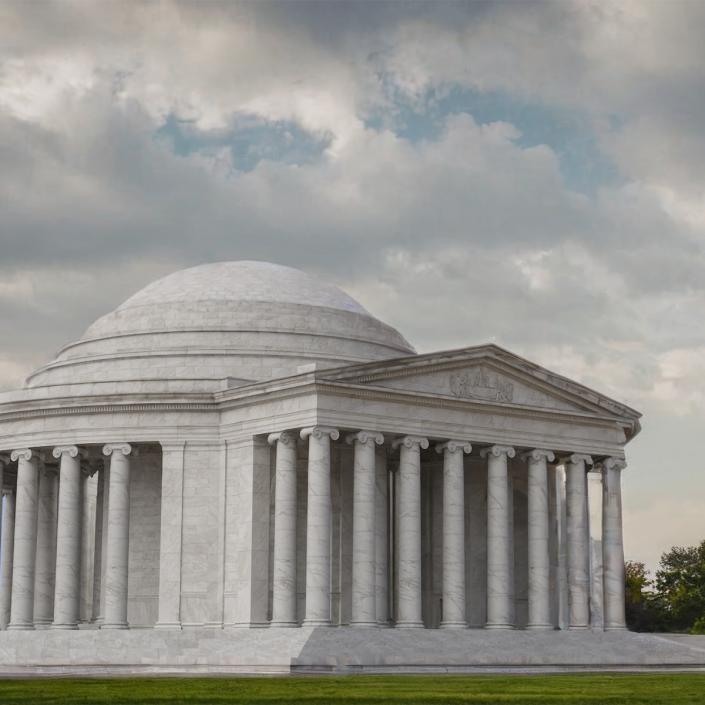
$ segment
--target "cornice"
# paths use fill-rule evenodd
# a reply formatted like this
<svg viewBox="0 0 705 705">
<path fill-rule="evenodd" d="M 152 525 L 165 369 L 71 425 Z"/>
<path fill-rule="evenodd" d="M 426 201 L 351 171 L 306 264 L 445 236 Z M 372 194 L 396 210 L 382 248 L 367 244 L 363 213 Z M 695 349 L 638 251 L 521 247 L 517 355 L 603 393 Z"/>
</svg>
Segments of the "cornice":
<svg viewBox="0 0 705 705">
<path fill-rule="evenodd" d="M 54 406 L 22 409 L 22 408 L 5 411 L 0 411 L 0 421 L 7 419 L 18 420 L 37 418 L 69 416 L 88 414 L 101 414 L 188 411 L 195 411 L 218 412 L 218 405 L 214 402 L 153 402 L 121 403 L 120 402 L 97 404 L 86 403 L 73 406 Z"/>
</svg>

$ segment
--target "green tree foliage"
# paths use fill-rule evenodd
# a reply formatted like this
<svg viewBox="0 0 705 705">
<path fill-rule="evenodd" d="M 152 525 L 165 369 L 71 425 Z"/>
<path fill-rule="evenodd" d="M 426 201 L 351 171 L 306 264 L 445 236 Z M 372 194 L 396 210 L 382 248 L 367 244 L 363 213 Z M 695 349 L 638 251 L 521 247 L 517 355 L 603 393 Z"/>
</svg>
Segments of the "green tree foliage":
<svg viewBox="0 0 705 705">
<path fill-rule="evenodd" d="M 663 606 L 659 595 L 652 590 L 652 582 L 643 563 L 634 561 L 626 561 L 625 566 L 625 579 L 626 617 L 628 628 L 634 631 L 645 632 L 662 631 L 666 629 Z"/>
<path fill-rule="evenodd" d="M 666 619 L 669 628 L 675 631 L 700 630 L 705 631 L 705 539 L 696 547 L 674 547 L 668 552 L 662 555 L 654 582 L 655 590 L 662 600 Z"/>
<path fill-rule="evenodd" d="M 631 630 L 646 632 L 657 631 L 690 632 L 696 634 L 705 634 L 705 540 L 695 547 L 675 547 L 662 555 L 654 580 L 651 580 L 643 563 L 632 561 L 625 562 L 625 592 L 627 625 Z"/>
</svg>

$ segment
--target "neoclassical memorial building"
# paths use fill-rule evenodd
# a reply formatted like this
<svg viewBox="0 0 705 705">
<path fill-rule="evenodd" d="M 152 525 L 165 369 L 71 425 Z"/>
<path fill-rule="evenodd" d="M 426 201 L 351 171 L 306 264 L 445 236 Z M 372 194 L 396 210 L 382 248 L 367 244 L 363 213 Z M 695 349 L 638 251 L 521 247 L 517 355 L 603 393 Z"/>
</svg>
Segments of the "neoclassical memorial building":
<svg viewBox="0 0 705 705">
<path fill-rule="evenodd" d="M 241 643 L 254 627 L 289 639 L 315 627 L 344 626 L 342 633 L 412 634 L 408 630 L 434 630 L 438 634 L 494 630 L 562 632 L 625 630 L 620 474 L 625 467 L 625 446 L 639 431 L 639 412 L 492 344 L 419 355 L 398 331 L 378 320 L 344 292 L 298 270 L 263 262 L 222 262 L 179 271 L 147 286 L 94 324 L 29 377 L 23 389 L 0 395 L 0 470 L 3 490 L 0 582 L 0 652 L 65 629 L 92 633 L 92 650 L 135 633 L 172 634 L 219 632 L 219 644 Z"/>
</svg>

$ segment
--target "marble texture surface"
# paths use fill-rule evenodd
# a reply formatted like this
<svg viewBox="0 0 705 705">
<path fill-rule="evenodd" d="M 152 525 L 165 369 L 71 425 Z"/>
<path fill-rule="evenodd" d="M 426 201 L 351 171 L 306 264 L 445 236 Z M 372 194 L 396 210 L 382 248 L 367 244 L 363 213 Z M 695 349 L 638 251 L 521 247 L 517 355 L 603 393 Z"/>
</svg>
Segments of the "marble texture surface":
<svg viewBox="0 0 705 705">
<path fill-rule="evenodd" d="M 181 576 L 182 554 L 184 461 L 185 442 L 162 444 L 161 518 L 159 560 L 159 602 L 157 627 L 164 629 L 181 629 Z"/>
<path fill-rule="evenodd" d="M 37 528 L 36 524 L 38 497 L 39 459 L 36 452 L 26 449 L 12 451 L 12 460 L 18 462 L 17 486 L 16 495 L 11 606 L 11 617 L 7 630 L 33 630 L 34 581 L 35 569 L 36 534 Z"/>
<path fill-rule="evenodd" d="M 379 626 L 389 626 L 390 617 L 389 600 L 389 578 L 390 574 L 389 553 L 389 474 L 386 451 L 384 447 L 378 447 L 375 456 L 375 580 L 376 618 Z"/>
<path fill-rule="evenodd" d="M 512 570 L 510 564 L 510 551 L 511 509 L 509 492 L 508 459 L 515 456 L 515 451 L 512 447 L 496 445 L 482 451 L 481 455 L 487 458 L 488 483 L 487 488 L 487 621 L 485 627 L 489 629 L 511 629 L 513 625 L 513 612 L 511 602 L 512 593 L 510 585 L 512 580 Z"/>
<path fill-rule="evenodd" d="M 411 639 L 408 632 L 391 629 L 257 629 L 230 631 L 194 628 L 181 631 L 139 630 L 106 633 L 98 630 L 48 631 L 40 636 L 25 632 L 3 632 L 0 636 L 0 675 L 78 675 L 236 673 L 242 674 L 327 672 L 440 673 L 486 670 L 536 672 L 602 670 L 705 669 L 705 639 L 701 637 L 676 637 L 624 632 L 555 632 L 460 630 L 418 630 Z"/>
<path fill-rule="evenodd" d="M 38 498 L 37 531 L 37 539 L 35 559 L 34 603 L 34 628 L 49 625 L 53 622 L 56 560 L 57 520 L 58 498 L 58 474 L 55 468 L 46 467 L 40 468 Z"/>
<path fill-rule="evenodd" d="M 604 626 L 606 630 L 622 630 L 626 629 L 625 604 L 624 554 L 622 531 L 621 472 L 627 464 L 620 459 L 610 458 L 602 463 L 603 481 L 603 537 L 602 541 L 604 586 Z"/>
<path fill-rule="evenodd" d="M 377 626 L 375 584 L 375 536 L 376 446 L 385 442 L 382 434 L 369 431 L 361 431 L 349 436 L 347 440 L 354 445 L 353 543 L 352 548 L 352 613 L 351 626 Z"/>
<path fill-rule="evenodd" d="M 79 621 L 80 577 L 82 484 L 79 451 L 76 446 L 56 447 L 53 452 L 54 457 L 60 459 L 59 480 L 59 491 L 57 519 L 56 564 L 53 629 L 76 629 Z"/>
<path fill-rule="evenodd" d="M 590 617 L 589 608 L 589 541 L 587 479 L 586 465 L 592 465 L 592 457 L 581 454 L 573 454 L 566 465 L 566 518 L 567 528 L 566 541 L 569 600 L 569 628 L 575 630 L 588 629 Z"/>
<path fill-rule="evenodd" d="M 131 448 L 128 444 L 110 445 L 104 447 L 103 452 L 110 460 L 110 486 L 108 508 L 107 537 L 106 545 L 105 588 L 104 596 L 105 600 L 104 622 L 100 625 L 102 629 L 124 629 L 128 628 L 127 615 L 128 565 L 129 555 L 130 483 L 130 458 Z"/>
<path fill-rule="evenodd" d="M 549 515 L 547 476 L 547 462 L 555 459 L 553 452 L 537 449 L 530 452 L 525 456 L 528 466 L 528 572 L 529 578 L 528 629 L 552 629 L 550 607 L 551 601 L 550 578 Z"/>
<path fill-rule="evenodd" d="M 399 513 L 397 546 L 398 552 L 397 607 L 396 628 L 423 628 L 421 570 L 421 470 L 420 451 L 429 447 L 428 439 L 416 436 L 407 436 L 394 442 L 393 446 L 400 449 L 398 493 L 399 492 Z"/>
<path fill-rule="evenodd" d="M 327 427 L 313 427 L 301 430 L 301 438 L 309 440 L 308 476 L 306 575 L 306 610 L 303 624 L 307 626 L 328 626 L 331 622 L 331 534 L 331 456 L 330 445 L 331 439 L 337 440 L 339 433 L 336 429 Z"/>
<path fill-rule="evenodd" d="M 272 626 L 291 627 L 297 626 L 296 570 L 297 564 L 296 540 L 297 536 L 297 436 L 289 431 L 270 435 L 268 441 L 276 447 L 273 559 L 272 598 Z"/>
<path fill-rule="evenodd" d="M 3 491 L 4 501 L 2 520 L 2 549 L 0 553 L 0 630 L 6 629 L 10 619 L 14 543 L 15 509 L 15 496 L 12 490 Z"/>
<path fill-rule="evenodd" d="M 436 451 L 443 455 L 442 549 L 442 592 L 443 606 L 441 628 L 466 628 L 465 535 L 464 470 L 464 454 L 471 453 L 472 447 L 468 442 L 452 440 L 436 446 Z"/>
</svg>

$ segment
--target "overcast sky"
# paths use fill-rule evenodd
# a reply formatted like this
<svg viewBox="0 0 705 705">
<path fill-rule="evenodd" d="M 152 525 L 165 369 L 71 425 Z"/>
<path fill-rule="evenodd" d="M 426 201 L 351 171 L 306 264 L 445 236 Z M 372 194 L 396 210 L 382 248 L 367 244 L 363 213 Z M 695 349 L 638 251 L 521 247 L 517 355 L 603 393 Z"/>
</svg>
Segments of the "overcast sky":
<svg viewBox="0 0 705 705">
<path fill-rule="evenodd" d="M 173 269 L 213 260 L 264 259 L 301 268 L 339 284 L 424 352 L 492 341 L 643 411 L 643 432 L 627 449 L 629 466 L 624 475 L 626 556 L 655 566 L 663 549 L 705 539 L 705 229 L 705 2 L 630 1 L 425 3 L 267 2 L 252 3 L 4 2 L 0 8 L 0 389 L 19 386 L 29 371 L 140 287 Z"/>
</svg>

